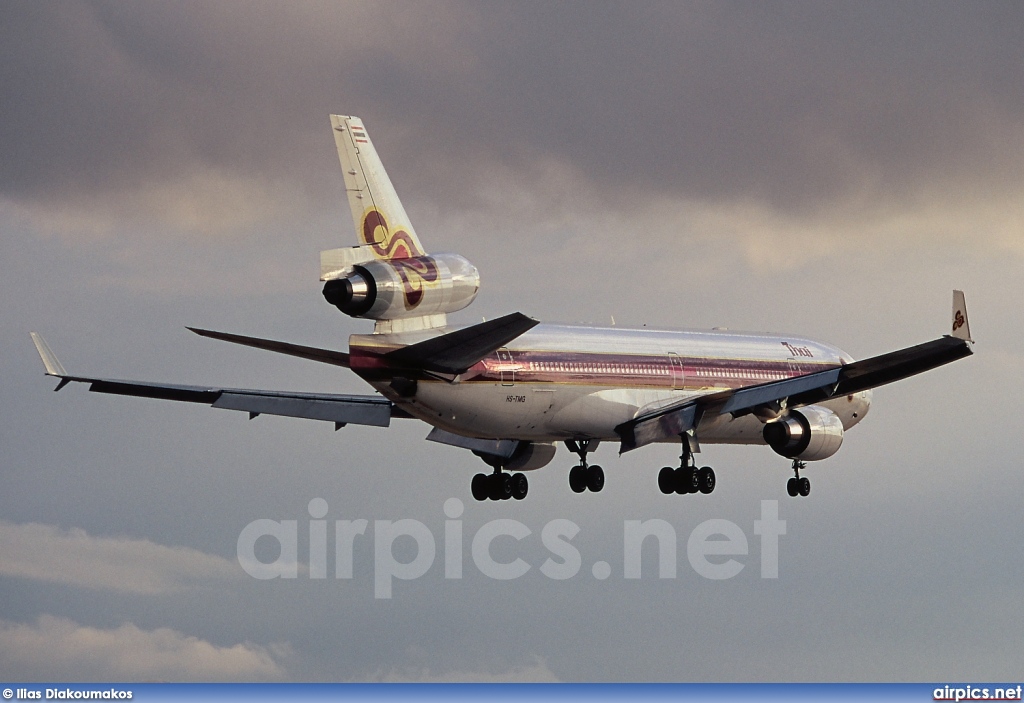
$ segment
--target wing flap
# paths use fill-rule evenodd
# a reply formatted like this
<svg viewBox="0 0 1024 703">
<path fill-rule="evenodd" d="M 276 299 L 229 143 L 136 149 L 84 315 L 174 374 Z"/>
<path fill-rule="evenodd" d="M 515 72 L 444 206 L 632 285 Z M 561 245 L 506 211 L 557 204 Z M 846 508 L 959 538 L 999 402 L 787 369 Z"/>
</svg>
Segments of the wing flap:
<svg viewBox="0 0 1024 703">
<path fill-rule="evenodd" d="M 476 452 L 506 459 L 511 457 L 519 445 L 519 440 L 501 439 L 479 439 L 462 436 L 434 427 L 425 439 L 430 441 L 466 449 Z"/>
<path fill-rule="evenodd" d="M 738 413 L 800 394 L 812 391 L 826 391 L 830 396 L 838 381 L 842 369 L 839 367 L 792 378 L 744 388 L 729 392 L 719 412 L 723 413 Z"/>
<path fill-rule="evenodd" d="M 389 426 L 391 415 L 391 403 L 385 399 L 368 396 L 307 396 L 299 394 L 234 392 L 225 391 L 212 403 L 212 407 L 256 413 L 335 422 L 385 427 Z"/>
<path fill-rule="evenodd" d="M 675 405 L 670 406 L 634 419 L 615 428 L 621 439 L 620 454 L 660 440 L 679 436 L 694 428 L 699 420 L 697 416 L 699 400 L 690 399 Z"/>
</svg>

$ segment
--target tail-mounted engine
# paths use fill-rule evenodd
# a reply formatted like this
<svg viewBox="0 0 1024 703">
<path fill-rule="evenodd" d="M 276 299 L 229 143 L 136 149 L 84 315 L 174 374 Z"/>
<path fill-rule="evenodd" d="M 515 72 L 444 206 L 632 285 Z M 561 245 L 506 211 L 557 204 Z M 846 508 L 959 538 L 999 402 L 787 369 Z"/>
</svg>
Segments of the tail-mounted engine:
<svg viewBox="0 0 1024 703">
<path fill-rule="evenodd" d="M 821 406 L 812 405 L 789 411 L 780 419 L 764 424 L 763 437 L 767 444 L 777 453 L 787 458 L 814 461 L 830 457 L 838 451 L 843 441 L 843 426 L 839 417 L 829 409 Z"/>
<path fill-rule="evenodd" d="M 344 275 L 326 282 L 322 293 L 326 300 L 350 316 L 380 320 L 390 320 L 458 311 L 468 306 L 474 299 L 479 289 L 479 274 L 475 266 L 463 257 L 451 253 L 398 259 L 368 261 L 349 268 Z"/>
</svg>

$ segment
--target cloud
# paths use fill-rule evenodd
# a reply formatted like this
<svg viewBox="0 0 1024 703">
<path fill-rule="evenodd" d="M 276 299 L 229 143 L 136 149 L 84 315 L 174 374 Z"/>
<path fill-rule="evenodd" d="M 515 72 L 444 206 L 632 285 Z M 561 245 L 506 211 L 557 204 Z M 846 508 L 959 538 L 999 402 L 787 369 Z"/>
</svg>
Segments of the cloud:
<svg viewBox="0 0 1024 703">
<path fill-rule="evenodd" d="M 21 524 L 0 521 L 0 541 L 4 546 L 0 559 L 0 575 L 34 579 L 74 586 L 142 594 L 162 594 L 240 577 L 242 573 L 238 563 L 186 547 L 168 547 L 146 540 L 123 537 L 95 537 L 76 527 L 65 531 L 56 526 L 35 523 Z"/>
<path fill-rule="evenodd" d="M 285 678 L 287 674 L 281 662 L 293 655 L 288 645 L 259 646 L 246 642 L 223 647 L 167 628 L 144 630 L 129 622 L 111 630 L 85 626 L 68 619 L 42 614 L 34 624 L 0 623 L 0 660 L 4 677 L 11 680 L 133 681 L 188 681 L 275 680 Z"/>
<path fill-rule="evenodd" d="M 564 197 L 597 198 L 606 214 L 668 200 L 720 211 L 757 205 L 778 221 L 806 229 L 821 223 L 823 213 L 859 207 L 871 216 L 916 217 L 923 202 L 962 204 L 969 210 L 1014 210 L 1024 187 L 1024 103 L 1016 86 L 1024 66 L 1024 7 L 992 3 L 977 11 L 953 3 L 930 6 L 927 12 L 888 3 L 843 5 L 791 2 L 763 6 L 661 3 L 572 6 L 507 3 L 487 7 L 451 0 L 410 5 L 350 2 L 178 4 L 132 3 L 9 4 L 0 9 L 0 90 L 11 98 L 0 103 L 0 198 L 16 204 L 43 229 L 76 233 L 147 221 L 192 233 L 244 232 L 249 223 L 340 205 L 340 181 L 327 124 L 328 112 L 353 112 L 365 117 L 404 199 L 459 208 L 485 203 L 511 178 L 538 204 L 530 215 L 548 223 Z M 872 240 L 855 228 L 837 234 L 825 227 L 813 236 L 827 248 L 843 237 Z M 1019 252 L 1004 233 L 981 232 L 978 241 Z M 542 172 L 551 165 L 570 180 L 552 190 Z"/>
</svg>

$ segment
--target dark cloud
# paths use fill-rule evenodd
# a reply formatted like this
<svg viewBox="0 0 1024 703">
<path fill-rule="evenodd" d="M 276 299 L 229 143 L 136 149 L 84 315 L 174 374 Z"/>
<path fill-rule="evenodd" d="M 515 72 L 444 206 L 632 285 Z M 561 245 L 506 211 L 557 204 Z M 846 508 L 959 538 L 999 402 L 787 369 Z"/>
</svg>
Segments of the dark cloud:
<svg viewBox="0 0 1024 703">
<path fill-rule="evenodd" d="M 1017 84 L 1024 69 L 1024 11 L 1018 3 L 772 3 L 536 4 L 393 3 L 373 6 L 307 3 L 129 4 L 97 2 L 58 5 L 10 3 L 2 9 L 3 105 L 0 109 L 0 140 L 6 153 L 0 169 L 0 193 L 15 200 L 92 196 L 146 183 L 172 181 L 202 167 L 243 176 L 287 180 L 320 197 L 334 197 L 324 126 L 328 112 L 343 111 L 364 115 L 408 189 L 432 198 L 470 192 L 497 165 L 513 169 L 526 179 L 543 159 L 562 161 L 606 193 L 619 191 L 708 200 L 761 199 L 783 209 L 818 208 L 855 194 L 910 197 L 930 188 L 996 187 L 1005 178 L 1019 186 L 1024 107 Z"/>
</svg>

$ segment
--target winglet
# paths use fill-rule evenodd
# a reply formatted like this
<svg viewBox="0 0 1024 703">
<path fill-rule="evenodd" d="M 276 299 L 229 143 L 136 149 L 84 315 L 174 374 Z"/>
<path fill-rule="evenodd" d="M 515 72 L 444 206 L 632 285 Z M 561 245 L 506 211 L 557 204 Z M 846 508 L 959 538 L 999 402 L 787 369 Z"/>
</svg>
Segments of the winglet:
<svg viewBox="0 0 1024 703">
<path fill-rule="evenodd" d="M 46 374 L 50 376 L 63 377 L 69 376 L 68 374 L 56 356 L 52 351 L 42 336 L 32 331 L 30 334 L 39 354 L 45 369 Z"/>
<path fill-rule="evenodd" d="M 952 319 L 952 336 L 973 343 L 974 341 L 971 336 L 964 294 L 962 290 L 953 290 L 953 296 Z"/>
<path fill-rule="evenodd" d="M 46 375 L 57 377 L 61 379 L 54 391 L 59 391 L 72 380 L 56 356 L 49 347 L 44 338 L 35 332 L 30 333 L 44 366 Z"/>
</svg>

